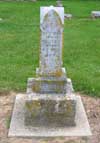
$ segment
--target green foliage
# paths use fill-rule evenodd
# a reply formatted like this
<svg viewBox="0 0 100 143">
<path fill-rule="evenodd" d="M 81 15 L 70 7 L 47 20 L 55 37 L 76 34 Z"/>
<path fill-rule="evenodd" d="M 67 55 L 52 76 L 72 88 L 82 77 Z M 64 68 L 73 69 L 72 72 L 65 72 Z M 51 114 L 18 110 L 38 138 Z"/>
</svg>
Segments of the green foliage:
<svg viewBox="0 0 100 143">
<path fill-rule="evenodd" d="M 0 2 L 0 18 L 3 18 L 0 21 L 0 90 L 11 90 L 26 91 L 26 86 L 27 78 L 35 76 L 35 71 L 39 64 L 39 59 L 40 37 L 39 20 L 40 20 L 39 16 L 40 12 L 40 6 L 56 5 L 55 1 L 48 0 L 46 1 L 39 1 L 34 3 L 30 2 Z M 92 10 L 99 10 L 100 6 L 100 1 L 83 1 L 79 0 L 73 1 L 74 0 L 68 1 L 63 1 L 66 13 L 72 13 L 74 19 L 70 20 L 65 20 L 64 31 L 64 65 L 67 69 L 67 73 L 74 83 L 74 87 L 76 91 L 81 91 L 93 95 L 100 96 L 100 58 L 99 60 L 100 54 L 100 19 L 93 20 L 89 17 Z"/>
</svg>

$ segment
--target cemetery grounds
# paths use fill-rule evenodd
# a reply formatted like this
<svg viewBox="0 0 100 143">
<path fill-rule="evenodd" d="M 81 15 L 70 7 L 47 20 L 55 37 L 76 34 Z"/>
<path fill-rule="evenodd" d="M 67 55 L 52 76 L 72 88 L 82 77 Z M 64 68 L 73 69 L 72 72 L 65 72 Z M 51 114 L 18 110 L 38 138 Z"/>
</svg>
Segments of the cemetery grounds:
<svg viewBox="0 0 100 143">
<path fill-rule="evenodd" d="M 40 38 L 40 21 L 39 23 L 40 17 L 39 18 L 40 10 L 39 12 L 40 6 L 44 6 L 56 5 L 56 1 L 43 0 L 45 1 L 29 2 L 0 2 L 0 143 L 84 143 L 84 138 L 77 139 L 71 138 L 69 142 L 68 138 L 44 139 L 35 139 L 13 138 L 7 138 L 7 134 L 10 122 L 11 113 L 16 93 L 22 92 L 25 93 L 27 80 L 28 77 L 35 76 L 35 70 L 38 65 L 39 58 Z M 67 74 L 72 80 L 74 88 L 77 94 L 80 94 L 82 97 L 93 135 L 87 142 L 92 143 L 100 143 L 100 19 L 93 20 L 90 15 L 92 10 L 100 10 L 100 1 L 91 0 L 89 1 L 81 1 L 83 0 L 76 1 L 72 0 L 65 1 L 65 0 L 61 3 L 63 3 L 65 9 L 65 13 L 71 13 L 74 17 L 70 20 L 65 20 L 64 29 L 64 43 L 63 60 L 65 68 L 67 68 Z"/>
</svg>

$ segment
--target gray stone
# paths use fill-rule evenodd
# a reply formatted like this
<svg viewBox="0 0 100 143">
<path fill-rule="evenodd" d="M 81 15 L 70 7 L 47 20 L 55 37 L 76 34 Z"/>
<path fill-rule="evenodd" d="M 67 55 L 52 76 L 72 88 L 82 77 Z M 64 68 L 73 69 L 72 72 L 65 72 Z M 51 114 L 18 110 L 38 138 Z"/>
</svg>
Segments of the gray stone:
<svg viewBox="0 0 100 143">
<path fill-rule="evenodd" d="M 35 127 L 31 126 L 26 126 L 24 122 L 25 120 L 25 100 L 27 100 L 29 99 L 27 95 L 25 94 L 20 94 L 16 95 L 16 101 L 15 99 L 14 109 L 12 115 L 10 127 L 8 135 L 8 137 L 15 137 L 13 136 L 22 137 L 49 137 L 66 136 L 91 136 L 91 132 L 87 117 L 82 103 L 81 98 L 80 96 L 76 96 L 76 117 L 75 115 L 76 126 L 72 126 L 68 127 L 67 126 L 63 127 L 54 127 L 40 126 Z"/>
<path fill-rule="evenodd" d="M 55 8 L 51 6 L 52 7 L 45 8 L 47 7 L 42 8 L 44 7 L 41 8 L 41 13 L 42 13 L 48 9 L 48 12 L 43 15 L 43 20 L 41 22 L 40 28 L 41 30 L 41 40 L 40 57 L 40 65 L 39 69 L 42 76 L 55 76 L 59 74 L 60 76 L 62 73 L 62 45 L 63 29 L 63 24 L 59 15 L 59 12 L 56 11 L 60 9 L 61 11 L 60 13 L 63 14 L 63 8 Z M 42 17 L 40 18 L 42 19 Z"/>
<path fill-rule="evenodd" d="M 56 94 L 50 95 L 52 94 L 47 94 L 45 95 L 35 96 L 35 95 L 31 98 L 30 99 L 25 101 L 25 106 L 26 110 L 25 115 L 25 125 L 37 127 L 38 126 L 56 127 L 73 126 L 75 125 L 75 118 L 76 106 L 76 102 L 75 97 L 72 98 L 68 97 L 68 95 L 62 97 L 62 95 Z M 73 94 L 72 96 L 74 96 Z"/>
<path fill-rule="evenodd" d="M 53 77 L 55 78 L 36 78 L 38 79 L 34 78 L 30 78 L 28 79 L 27 90 L 27 94 L 32 94 L 36 93 L 47 94 L 45 93 L 50 94 L 50 93 L 54 94 L 58 93 L 58 94 L 62 93 L 62 95 L 69 94 L 69 95 L 73 93 L 74 92 L 71 80 L 69 78 L 65 79 L 67 78 L 57 78 Z"/>
<path fill-rule="evenodd" d="M 76 100 L 74 96 L 70 96 L 73 94 L 73 88 L 71 80 L 66 76 L 66 72 L 65 68 L 62 68 L 62 59 L 63 33 L 64 13 L 64 9 L 65 8 L 61 7 L 60 8 L 51 6 L 52 7 L 42 7 L 40 11 L 41 11 L 41 15 L 40 19 L 41 25 L 40 24 L 41 34 L 41 40 L 40 57 L 40 61 L 39 68 L 36 69 L 36 78 L 30 78 L 28 79 L 27 90 L 27 95 L 29 99 L 25 101 L 25 124 L 28 126 L 35 126 L 33 127 L 42 126 L 53 126 L 57 127 L 62 126 L 71 126 L 75 125 L 76 102 Z M 36 101 L 35 98 L 35 93 L 38 99 Z M 43 96 L 44 93 L 47 96 Z M 34 98 L 30 99 L 30 96 Z M 57 96 L 55 95 L 58 94 Z M 60 93 L 60 98 L 59 96 Z M 59 103 L 58 101 L 59 98 Z M 57 108 L 57 113 L 56 111 Z"/>
<path fill-rule="evenodd" d="M 48 7 L 41 7 L 40 20 L 41 37 L 40 58 L 39 68 L 36 69 L 36 78 L 32 78 L 34 77 L 28 79 L 27 88 L 27 94 L 25 95 L 17 95 L 13 113 L 9 132 L 9 136 L 35 136 L 66 136 L 79 135 L 77 136 L 84 135 L 88 134 L 87 135 L 91 134 L 90 131 L 89 126 L 80 97 L 75 97 L 74 92 L 71 80 L 67 77 L 65 68 L 62 68 L 62 57 L 63 39 L 63 35 L 64 13 L 64 8 L 62 7 L 55 7 L 52 6 Z M 85 130 L 87 131 L 83 131 L 83 129 Z"/>
<path fill-rule="evenodd" d="M 66 93 L 67 79 L 65 78 L 55 78 L 57 77 L 51 78 L 45 78 L 41 77 L 39 78 L 33 78 L 30 80 L 29 78 L 28 83 L 28 88 L 32 88 L 31 89 L 30 91 L 37 93 L 45 94 L 48 93 L 62 93 L 62 94 Z M 31 81 L 31 85 L 30 83 Z"/>
<path fill-rule="evenodd" d="M 61 0 L 57 0 L 56 3 L 57 3 L 57 7 L 62 7 L 63 5 Z"/>
<path fill-rule="evenodd" d="M 92 18 L 100 18 L 100 11 L 92 11 L 91 14 Z"/>
<path fill-rule="evenodd" d="M 58 93 L 58 94 L 62 93 L 62 95 L 67 93 L 71 94 L 73 91 L 73 87 L 71 81 L 71 79 L 69 83 L 69 78 L 66 77 L 66 72 L 65 68 L 62 68 L 62 46 L 63 32 L 64 14 L 64 9 L 62 6 L 61 8 L 50 6 L 52 7 L 41 7 L 41 13 L 40 17 L 41 17 L 40 21 L 41 25 L 40 24 L 41 34 L 41 39 L 40 58 L 40 64 L 39 68 L 36 69 L 36 78 L 29 78 L 28 81 L 27 88 L 27 92 L 28 96 L 30 93 L 31 95 L 35 93 L 48 94 L 52 93 L 53 94 Z"/>
<path fill-rule="evenodd" d="M 68 78 L 66 78 L 66 73 L 65 68 L 62 68 L 62 74 L 60 77 L 59 75 L 53 76 L 44 76 L 46 77 L 40 76 L 39 69 L 38 67 L 36 72 L 37 74 L 37 78 L 30 78 L 28 79 L 27 88 L 27 94 L 38 93 L 44 94 L 49 93 L 55 93 L 53 94 L 57 93 L 60 94 L 58 93 L 62 93 L 62 95 L 67 93 L 67 94 L 69 93 L 70 95 L 73 91 L 73 88 L 71 80 Z"/>
</svg>

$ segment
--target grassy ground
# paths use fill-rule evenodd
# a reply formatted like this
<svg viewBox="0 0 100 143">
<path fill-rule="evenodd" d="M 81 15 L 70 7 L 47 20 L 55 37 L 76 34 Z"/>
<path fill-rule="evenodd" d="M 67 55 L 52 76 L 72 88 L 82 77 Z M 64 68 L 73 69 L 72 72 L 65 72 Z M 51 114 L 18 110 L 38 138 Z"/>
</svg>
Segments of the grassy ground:
<svg viewBox="0 0 100 143">
<path fill-rule="evenodd" d="M 39 54 L 40 41 L 39 18 L 39 9 L 41 5 L 52 5 L 56 2 L 47 0 L 48 1 L 40 1 L 35 3 L 29 2 L 0 2 L 0 16 L 3 20 L 0 21 L 0 90 L 12 90 L 25 91 L 27 78 L 35 75 L 35 70 L 38 66 Z M 93 10 L 100 10 L 100 1 L 80 1 L 70 0 L 68 1 L 63 1 L 65 8 L 65 12 L 72 13 L 74 17 L 73 16 L 73 20 L 65 21 L 64 30 L 64 65 L 67 69 L 67 74 L 72 80 L 76 91 L 81 91 L 88 94 L 93 95 L 100 96 L 100 38 L 100 19 L 94 20 L 90 19 L 90 12 Z"/>
</svg>

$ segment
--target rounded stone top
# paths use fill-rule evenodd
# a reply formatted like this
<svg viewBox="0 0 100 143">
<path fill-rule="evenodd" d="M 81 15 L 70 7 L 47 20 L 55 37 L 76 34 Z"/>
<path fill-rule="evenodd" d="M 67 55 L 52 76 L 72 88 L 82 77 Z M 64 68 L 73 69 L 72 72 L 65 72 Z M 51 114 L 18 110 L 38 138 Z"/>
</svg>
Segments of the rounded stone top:
<svg viewBox="0 0 100 143">
<path fill-rule="evenodd" d="M 50 10 L 49 10 L 47 14 L 44 16 L 43 23 L 41 25 L 41 30 L 45 32 L 61 32 L 63 27 L 62 24 L 61 18 L 60 17 L 57 12 L 53 9 L 52 9 Z"/>
<path fill-rule="evenodd" d="M 55 7 L 51 5 L 52 6 L 46 7 L 40 7 L 40 24 L 42 24 L 44 19 L 45 15 L 47 15 L 48 12 L 52 10 L 54 10 L 59 16 L 61 20 L 62 24 L 64 24 L 64 8 L 62 7 Z"/>
</svg>

